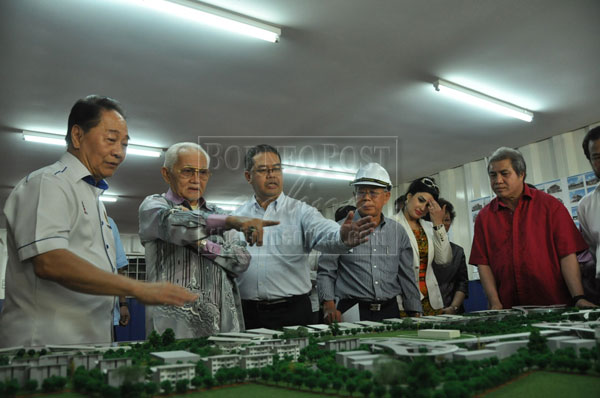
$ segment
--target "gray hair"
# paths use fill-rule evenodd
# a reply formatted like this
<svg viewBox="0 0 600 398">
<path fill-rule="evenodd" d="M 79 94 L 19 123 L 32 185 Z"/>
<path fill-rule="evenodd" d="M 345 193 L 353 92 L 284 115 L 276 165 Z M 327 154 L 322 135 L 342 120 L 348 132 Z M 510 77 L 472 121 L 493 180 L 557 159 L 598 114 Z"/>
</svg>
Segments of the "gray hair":
<svg viewBox="0 0 600 398">
<path fill-rule="evenodd" d="M 491 164 L 495 162 L 501 161 L 506 159 L 510 160 L 513 169 L 517 175 L 522 175 L 526 176 L 526 164 L 523 155 L 517 150 L 511 148 L 505 147 L 500 147 L 493 153 L 489 159 L 487 169 L 489 174 Z"/>
<path fill-rule="evenodd" d="M 174 144 L 168 148 L 165 154 L 165 158 L 163 166 L 164 167 L 171 171 L 173 170 L 173 166 L 177 163 L 179 156 L 179 152 L 186 150 L 198 151 L 204 155 L 207 161 L 207 169 L 210 164 L 210 158 L 206 151 L 202 148 L 199 144 L 191 142 L 182 142 Z"/>
</svg>

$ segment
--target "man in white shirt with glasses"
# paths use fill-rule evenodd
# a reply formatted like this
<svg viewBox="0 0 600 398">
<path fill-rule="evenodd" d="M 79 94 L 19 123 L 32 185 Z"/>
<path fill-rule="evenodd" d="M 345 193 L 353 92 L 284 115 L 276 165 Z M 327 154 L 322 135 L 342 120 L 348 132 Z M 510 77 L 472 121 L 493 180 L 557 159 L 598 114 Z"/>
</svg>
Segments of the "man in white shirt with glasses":
<svg viewBox="0 0 600 398">
<path fill-rule="evenodd" d="M 366 241 L 374 226 L 371 217 L 366 217 L 352 221 L 353 211 L 340 226 L 332 220 L 324 218 L 317 209 L 305 203 L 287 196 L 283 192 L 282 160 L 277 149 L 269 145 L 263 144 L 249 149 L 245 158 L 245 178 L 254 190 L 254 197 L 238 208 L 233 214 L 243 216 L 280 221 L 279 225 L 264 231 L 263 246 L 249 247 L 252 256 L 250 265 L 247 271 L 237 277 L 241 295 L 245 322 L 248 329 L 264 327 L 278 330 L 284 326 L 310 324 L 312 311 L 309 295 L 311 290 L 310 271 L 308 256 L 311 250 L 315 249 L 324 253 L 345 253 L 352 247 Z"/>
</svg>

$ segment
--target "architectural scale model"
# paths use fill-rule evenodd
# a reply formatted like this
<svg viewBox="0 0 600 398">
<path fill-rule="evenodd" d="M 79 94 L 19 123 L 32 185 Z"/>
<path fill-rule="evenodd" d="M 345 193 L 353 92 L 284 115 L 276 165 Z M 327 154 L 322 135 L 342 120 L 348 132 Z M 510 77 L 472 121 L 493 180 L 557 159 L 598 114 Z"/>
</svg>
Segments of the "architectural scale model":
<svg viewBox="0 0 600 398">
<path fill-rule="evenodd" d="M 41 389 L 45 392 L 59 391 L 67 387 L 80 393 L 110 396 L 121 389 L 121 396 L 136 390 L 135 396 L 148 396 L 175 391 L 183 393 L 193 389 L 253 380 L 284 382 L 291 386 L 321 387 L 351 393 L 355 390 L 393 396 L 404 388 L 431 389 L 438 397 L 469 396 L 515 377 L 524 371 L 547 368 L 600 375 L 600 359 L 598 353 L 600 342 L 600 310 L 573 311 L 559 307 L 521 307 L 510 310 L 482 311 L 462 316 L 446 315 L 386 320 L 382 323 L 372 322 L 341 323 L 332 325 L 310 325 L 306 327 L 288 327 L 283 330 L 255 329 L 240 333 L 224 333 L 206 338 L 175 341 L 172 331 L 168 330 L 161 336 L 153 332 L 147 341 L 120 344 L 116 346 L 70 346 L 16 347 L 0 350 L 0 396 L 12 396 Z M 469 369 L 468 382 L 456 383 L 464 369 Z M 456 388 L 464 390 L 461 395 L 455 395 Z"/>
</svg>

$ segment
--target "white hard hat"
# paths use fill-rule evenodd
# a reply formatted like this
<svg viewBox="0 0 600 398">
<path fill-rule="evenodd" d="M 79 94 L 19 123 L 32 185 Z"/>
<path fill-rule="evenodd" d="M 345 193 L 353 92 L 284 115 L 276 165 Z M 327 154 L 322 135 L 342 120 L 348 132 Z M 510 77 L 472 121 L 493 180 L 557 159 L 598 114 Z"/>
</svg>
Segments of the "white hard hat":
<svg viewBox="0 0 600 398">
<path fill-rule="evenodd" d="M 354 180 L 349 184 L 354 186 L 361 185 L 365 185 L 382 187 L 387 189 L 388 191 L 392 189 L 392 184 L 388 173 L 382 166 L 377 163 L 369 163 L 366 165 L 361 167 L 357 172 Z"/>
</svg>

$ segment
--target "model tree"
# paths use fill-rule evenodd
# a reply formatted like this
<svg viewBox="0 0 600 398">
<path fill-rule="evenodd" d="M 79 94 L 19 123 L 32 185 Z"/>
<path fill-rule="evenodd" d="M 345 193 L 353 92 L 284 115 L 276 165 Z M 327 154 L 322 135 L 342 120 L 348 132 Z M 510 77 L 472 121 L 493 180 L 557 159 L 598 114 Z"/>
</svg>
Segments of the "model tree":
<svg viewBox="0 0 600 398">
<path fill-rule="evenodd" d="M 185 379 L 181 379 L 176 382 L 176 392 L 180 394 L 183 394 L 187 392 L 188 388 L 189 380 Z"/>
<path fill-rule="evenodd" d="M 164 381 L 160 383 L 161 388 L 164 392 L 164 393 L 168 395 L 169 394 L 172 392 L 172 385 L 170 381 L 168 380 L 164 380 Z"/>
<path fill-rule="evenodd" d="M 352 395 L 357 388 L 357 386 L 356 382 L 352 379 L 351 379 L 347 381 L 345 387 L 346 389 L 350 394 L 351 397 Z"/>
<path fill-rule="evenodd" d="M 372 383 L 369 381 L 366 380 L 362 382 L 358 388 L 359 392 L 363 394 L 365 398 L 367 398 L 369 397 L 373 387 Z"/>
<path fill-rule="evenodd" d="M 529 337 L 528 348 L 530 353 L 535 354 L 542 354 L 548 351 L 547 342 L 546 337 L 540 335 L 540 329 L 534 328 L 530 333 Z"/>
<path fill-rule="evenodd" d="M 38 386 L 38 381 L 34 379 L 29 379 L 31 380 L 27 380 L 24 386 L 25 391 L 31 393 L 37 390 Z"/>
</svg>

